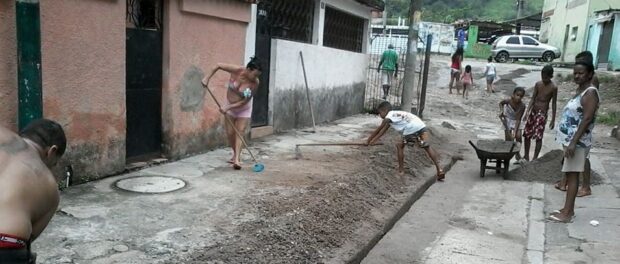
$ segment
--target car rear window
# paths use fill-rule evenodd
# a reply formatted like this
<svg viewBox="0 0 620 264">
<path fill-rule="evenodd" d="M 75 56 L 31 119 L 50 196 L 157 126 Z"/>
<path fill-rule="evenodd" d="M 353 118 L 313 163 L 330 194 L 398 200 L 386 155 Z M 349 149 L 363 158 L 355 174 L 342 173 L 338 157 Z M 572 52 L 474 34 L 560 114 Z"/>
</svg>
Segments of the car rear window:
<svg viewBox="0 0 620 264">
<path fill-rule="evenodd" d="M 519 37 L 509 37 L 506 42 L 508 44 L 520 44 Z"/>
<path fill-rule="evenodd" d="M 528 45 L 535 45 L 538 43 L 535 40 L 529 37 L 523 37 L 522 40 L 523 40 L 523 44 Z"/>
</svg>

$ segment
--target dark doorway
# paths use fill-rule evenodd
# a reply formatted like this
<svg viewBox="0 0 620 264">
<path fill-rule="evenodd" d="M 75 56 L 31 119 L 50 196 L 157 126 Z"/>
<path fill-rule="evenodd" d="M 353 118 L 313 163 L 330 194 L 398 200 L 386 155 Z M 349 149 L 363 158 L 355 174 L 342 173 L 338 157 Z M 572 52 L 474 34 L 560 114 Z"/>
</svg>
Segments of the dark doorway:
<svg viewBox="0 0 620 264">
<path fill-rule="evenodd" d="M 144 159 L 159 155 L 161 151 L 162 130 L 161 125 L 162 75 L 162 0 L 127 0 L 126 58 L 126 120 L 127 124 L 126 145 L 126 155 L 128 160 Z"/>
<path fill-rule="evenodd" d="M 271 5 L 271 1 L 260 1 L 257 7 L 256 43 L 255 44 L 255 55 L 261 60 L 263 69 L 260 78 L 259 76 L 260 82 L 258 90 L 253 100 L 253 109 L 251 126 L 254 127 L 267 126 L 269 121 L 269 109 L 268 107 L 270 67 L 271 45 L 271 24 L 269 20 Z"/>
<path fill-rule="evenodd" d="M 609 53 L 611 46 L 612 35 L 613 35 L 614 20 L 612 20 L 604 23 L 602 28 L 602 32 L 600 37 L 598 49 L 598 63 L 603 64 L 609 63 L 608 62 L 609 57 Z"/>
</svg>

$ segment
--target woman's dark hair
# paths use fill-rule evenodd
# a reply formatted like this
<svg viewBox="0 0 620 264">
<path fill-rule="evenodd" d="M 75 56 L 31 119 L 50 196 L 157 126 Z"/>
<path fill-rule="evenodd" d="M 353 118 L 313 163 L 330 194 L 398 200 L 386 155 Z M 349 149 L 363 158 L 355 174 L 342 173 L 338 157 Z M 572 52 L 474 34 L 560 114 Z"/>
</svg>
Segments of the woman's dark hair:
<svg viewBox="0 0 620 264">
<path fill-rule="evenodd" d="M 472 66 L 468 65 L 465 67 L 465 72 L 470 73 L 472 68 L 470 67 Z"/>
<path fill-rule="evenodd" d="M 260 59 L 258 57 L 254 56 L 253 58 L 252 56 L 246 67 L 247 68 L 251 70 L 255 70 L 262 71 L 262 67 Z"/>
<path fill-rule="evenodd" d="M 59 148 L 57 154 L 60 156 L 64 154 L 66 147 L 66 138 L 63 130 L 61 126 L 57 123 L 51 120 L 45 119 L 39 119 L 29 123 L 27 126 L 20 131 L 19 135 L 24 138 L 30 139 L 44 149 L 55 145 Z"/>
<path fill-rule="evenodd" d="M 452 56 L 453 61 L 455 59 L 456 59 L 457 56 L 462 56 L 464 52 L 463 48 L 462 47 L 458 47 L 455 52 Z"/>
<path fill-rule="evenodd" d="M 582 51 L 575 56 L 575 60 L 577 61 L 581 61 L 582 60 L 588 62 L 593 63 L 593 54 L 589 51 Z"/>
</svg>

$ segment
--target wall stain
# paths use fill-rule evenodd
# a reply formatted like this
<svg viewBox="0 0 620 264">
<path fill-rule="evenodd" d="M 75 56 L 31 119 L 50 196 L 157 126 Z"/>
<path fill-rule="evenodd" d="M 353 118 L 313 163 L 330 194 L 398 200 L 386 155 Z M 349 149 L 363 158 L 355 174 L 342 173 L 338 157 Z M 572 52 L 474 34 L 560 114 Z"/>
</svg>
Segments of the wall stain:
<svg viewBox="0 0 620 264">
<path fill-rule="evenodd" d="M 201 81 L 205 75 L 203 71 L 199 68 L 195 66 L 190 66 L 184 74 L 183 78 L 180 83 L 181 97 L 180 107 L 183 112 L 196 112 L 201 111 L 203 107 L 205 94 L 205 90 L 202 86 Z"/>
</svg>

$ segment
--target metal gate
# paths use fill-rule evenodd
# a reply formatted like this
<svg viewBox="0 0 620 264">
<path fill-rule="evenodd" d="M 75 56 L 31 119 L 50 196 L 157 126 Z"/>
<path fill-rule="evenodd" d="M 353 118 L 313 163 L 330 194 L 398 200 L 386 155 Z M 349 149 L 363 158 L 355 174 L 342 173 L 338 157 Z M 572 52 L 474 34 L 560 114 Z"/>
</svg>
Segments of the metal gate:
<svg viewBox="0 0 620 264">
<path fill-rule="evenodd" d="M 126 120 L 127 124 L 126 145 L 126 158 L 138 158 L 145 155 L 159 154 L 161 150 L 162 129 L 161 125 L 162 75 L 162 54 L 161 1 L 133 0 L 128 0 L 127 20 L 131 26 L 126 29 Z"/>
<path fill-rule="evenodd" d="M 395 108 L 400 108 L 403 88 L 404 88 L 404 78 L 408 36 L 397 34 L 384 34 L 375 32 L 371 38 L 370 61 L 367 76 L 367 82 L 365 94 L 365 109 L 369 111 L 374 110 L 381 102 L 386 101 L 390 102 Z M 382 77 L 381 72 L 378 67 L 383 52 L 388 49 L 389 44 L 393 45 L 395 51 L 399 54 L 397 78 L 393 78 L 387 99 L 383 100 Z M 424 49 L 418 48 L 418 52 L 416 58 L 415 83 L 414 90 L 413 107 L 416 108 L 419 98 L 421 83 L 421 74 L 423 66 L 424 53 Z M 419 39 L 419 44 L 423 46 L 423 41 Z"/>
<path fill-rule="evenodd" d="M 268 105 L 270 74 L 271 41 L 271 28 L 269 20 L 270 10 L 271 5 L 269 1 L 261 1 L 257 7 L 257 22 L 256 31 L 255 54 L 261 61 L 263 70 L 259 78 L 260 82 L 257 92 L 254 96 L 253 103 L 252 117 L 251 126 L 254 127 L 264 126 L 268 125 L 269 118 L 268 111 Z"/>
</svg>

